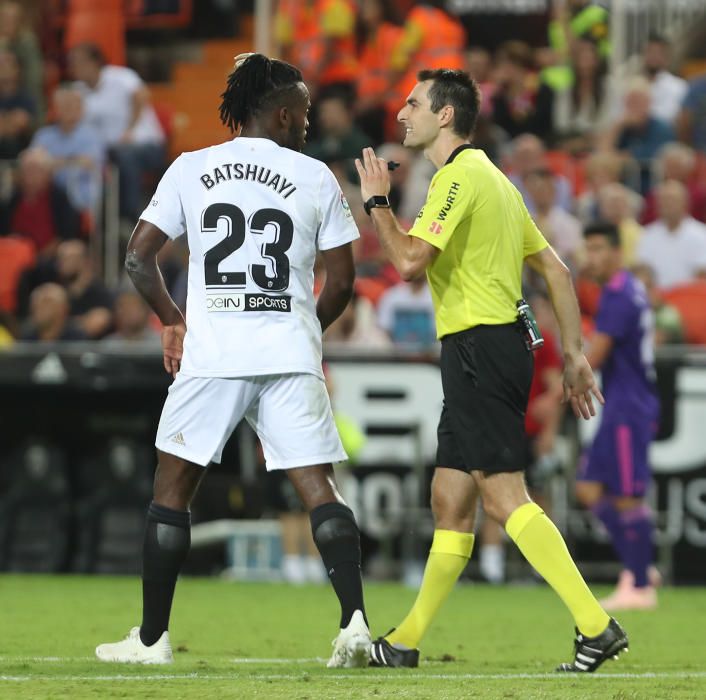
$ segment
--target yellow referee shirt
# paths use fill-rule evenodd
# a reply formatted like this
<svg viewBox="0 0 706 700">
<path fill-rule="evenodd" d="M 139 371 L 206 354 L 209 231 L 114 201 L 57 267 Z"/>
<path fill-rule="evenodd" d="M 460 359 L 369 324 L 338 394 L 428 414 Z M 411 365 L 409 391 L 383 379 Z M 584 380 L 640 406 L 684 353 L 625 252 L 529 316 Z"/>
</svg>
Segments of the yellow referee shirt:
<svg viewBox="0 0 706 700">
<path fill-rule="evenodd" d="M 516 301 L 521 298 L 521 272 L 524 258 L 545 248 L 548 244 L 532 220 L 517 189 L 482 151 L 464 145 L 454 151 L 445 165 L 438 170 L 431 182 L 426 202 L 409 234 L 421 238 L 441 251 L 427 270 L 435 311 L 438 338 L 482 324 L 493 325 L 511 323 L 517 318 Z"/>
</svg>

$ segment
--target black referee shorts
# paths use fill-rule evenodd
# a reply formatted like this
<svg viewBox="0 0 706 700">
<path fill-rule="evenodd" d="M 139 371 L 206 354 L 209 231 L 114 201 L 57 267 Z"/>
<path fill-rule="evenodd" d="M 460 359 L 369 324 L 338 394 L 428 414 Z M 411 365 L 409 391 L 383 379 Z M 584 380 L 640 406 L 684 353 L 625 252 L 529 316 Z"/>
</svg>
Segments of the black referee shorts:
<svg viewBox="0 0 706 700">
<path fill-rule="evenodd" d="M 442 338 L 441 357 L 441 371 L 444 399 L 444 404 L 438 428 L 437 465 L 469 472 L 477 470 L 489 473 L 515 472 L 525 469 L 527 461 L 526 452 L 525 417 L 533 371 L 533 355 L 526 347 L 520 328 L 517 324 L 481 325 Z"/>
</svg>

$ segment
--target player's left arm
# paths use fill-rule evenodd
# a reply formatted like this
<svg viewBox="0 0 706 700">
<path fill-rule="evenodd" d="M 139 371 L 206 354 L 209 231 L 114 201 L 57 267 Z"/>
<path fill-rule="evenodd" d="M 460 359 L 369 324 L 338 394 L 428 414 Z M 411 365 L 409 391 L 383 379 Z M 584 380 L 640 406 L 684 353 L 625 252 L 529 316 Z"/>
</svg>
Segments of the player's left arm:
<svg viewBox="0 0 706 700">
<path fill-rule="evenodd" d="M 373 208 L 371 212 L 371 217 L 379 236 L 384 252 L 404 280 L 408 281 L 416 278 L 423 274 L 427 267 L 439 253 L 439 249 L 418 237 L 409 236 L 399 224 L 391 209 L 387 208 Z M 364 202 L 374 195 L 388 195 L 390 191 L 390 177 L 385 159 L 377 158 L 372 148 L 365 148 L 363 152 L 363 160 L 356 159 L 355 164 L 361 180 L 361 192 Z"/>
<path fill-rule="evenodd" d="M 155 225 L 144 220 L 140 219 L 128 243 L 125 261 L 125 268 L 135 287 L 163 323 L 162 341 L 165 370 L 174 377 L 179 370 L 183 352 L 183 341 L 186 331 L 185 321 L 181 312 L 169 294 L 157 262 L 157 255 L 168 239 L 167 235 Z"/>
<path fill-rule="evenodd" d="M 346 307 L 352 297 L 355 274 L 355 268 L 351 242 L 343 245 L 321 251 L 326 272 L 326 279 L 316 305 L 316 312 L 323 332 L 337 319 Z"/>
</svg>

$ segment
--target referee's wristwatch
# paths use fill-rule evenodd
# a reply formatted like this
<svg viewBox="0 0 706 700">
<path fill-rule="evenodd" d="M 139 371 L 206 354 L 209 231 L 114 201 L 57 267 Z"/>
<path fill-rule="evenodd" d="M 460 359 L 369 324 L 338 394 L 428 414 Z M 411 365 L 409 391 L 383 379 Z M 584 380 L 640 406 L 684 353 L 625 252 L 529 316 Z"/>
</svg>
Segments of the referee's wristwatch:
<svg viewBox="0 0 706 700">
<path fill-rule="evenodd" d="M 371 209 L 376 208 L 390 208 L 390 203 L 388 197 L 385 195 L 374 195 L 364 202 L 363 206 L 366 213 L 370 217 Z"/>
</svg>

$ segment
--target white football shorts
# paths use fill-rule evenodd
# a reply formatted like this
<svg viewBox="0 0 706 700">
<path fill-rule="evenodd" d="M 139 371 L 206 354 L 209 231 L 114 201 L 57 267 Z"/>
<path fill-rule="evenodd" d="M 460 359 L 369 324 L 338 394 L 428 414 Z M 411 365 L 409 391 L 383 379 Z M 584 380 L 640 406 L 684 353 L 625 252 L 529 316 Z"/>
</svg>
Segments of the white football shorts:
<svg viewBox="0 0 706 700">
<path fill-rule="evenodd" d="M 169 389 L 157 430 L 156 447 L 160 450 L 205 467 L 211 462 L 220 462 L 224 446 L 239 422 L 245 418 L 261 440 L 268 471 L 338 462 L 347 459 L 336 428 L 329 398 L 323 379 L 309 374 L 268 375 L 239 378 L 190 377 L 179 373 Z"/>
</svg>

